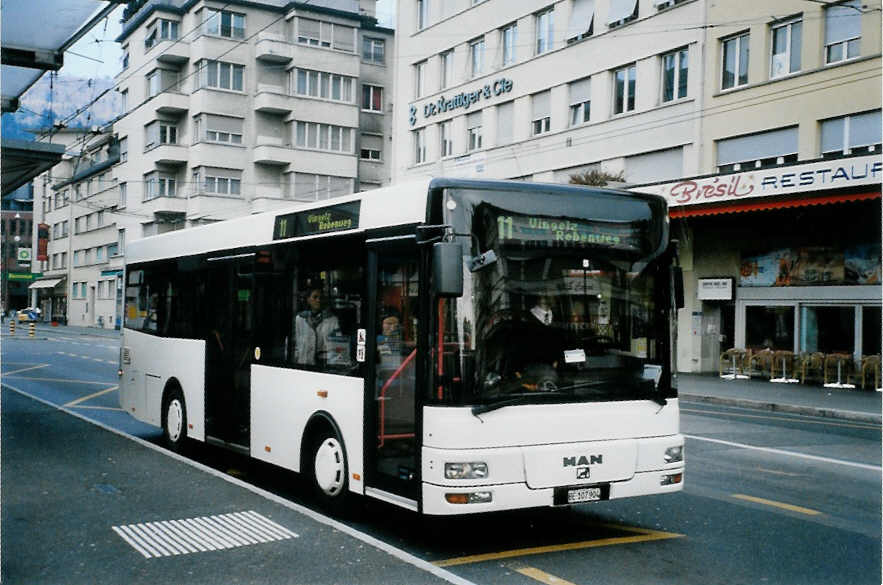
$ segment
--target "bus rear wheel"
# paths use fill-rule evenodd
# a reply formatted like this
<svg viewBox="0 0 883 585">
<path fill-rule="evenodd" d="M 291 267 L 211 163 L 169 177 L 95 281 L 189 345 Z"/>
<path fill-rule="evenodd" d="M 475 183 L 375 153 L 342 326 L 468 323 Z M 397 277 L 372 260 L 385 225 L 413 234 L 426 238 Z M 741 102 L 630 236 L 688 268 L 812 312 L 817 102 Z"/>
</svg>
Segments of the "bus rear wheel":
<svg viewBox="0 0 883 585">
<path fill-rule="evenodd" d="M 169 392 L 164 403 L 162 413 L 162 425 L 164 433 L 164 440 L 167 447 L 171 450 L 179 453 L 183 451 L 187 436 L 187 419 L 186 404 L 182 392 L 178 387 Z"/>
<path fill-rule="evenodd" d="M 313 490 L 323 506 L 328 507 L 341 505 L 346 501 L 348 491 L 347 472 L 347 463 L 343 444 L 337 434 L 330 430 L 319 433 L 312 442 L 310 469 Z"/>
</svg>

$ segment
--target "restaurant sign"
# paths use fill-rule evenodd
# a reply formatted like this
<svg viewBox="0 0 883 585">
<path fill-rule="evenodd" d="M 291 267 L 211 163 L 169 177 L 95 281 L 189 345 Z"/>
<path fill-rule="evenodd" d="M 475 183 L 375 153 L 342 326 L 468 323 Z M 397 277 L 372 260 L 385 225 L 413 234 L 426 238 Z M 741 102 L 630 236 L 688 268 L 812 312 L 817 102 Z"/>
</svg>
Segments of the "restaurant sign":
<svg viewBox="0 0 883 585">
<path fill-rule="evenodd" d="M 759 169 L 737 173 L 697 178 L 652 185 L 631 187 L 634 191 L 659 195 L 666 198 L 670 207 L 715 203 L 730 203 L 741 199 L 788 195 L 828 189 L 835 189 L 867 185 L 879 186 L 883 175 L 883 162 L 878 154 L 859 157 L 828 160 L 793 166 Z"/>
</svg>

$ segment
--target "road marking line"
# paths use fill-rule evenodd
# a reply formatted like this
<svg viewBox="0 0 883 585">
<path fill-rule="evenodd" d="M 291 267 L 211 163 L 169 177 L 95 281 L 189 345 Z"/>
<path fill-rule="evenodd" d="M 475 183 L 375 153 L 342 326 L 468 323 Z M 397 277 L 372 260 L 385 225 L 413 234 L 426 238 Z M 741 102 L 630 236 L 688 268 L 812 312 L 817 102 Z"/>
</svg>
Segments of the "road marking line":
<svg viewBox="0 0 883 585">
<path fill-rule="evenodd" d="M 732 494 L 731 497 L 743 500 L 783 509 L 807 515 L 821 515 L 822 513 L 816 510 L 794 505 L 743 494 Z"/>
<path fill-rule="evenodd" d="M 859 463 L 795 452 L 772 448 L 756 446 L 690 435 L 685 434 L 684 437 L 695 440 L 703 441 L 735 447 L 782 455 L 847 466 L 875 471 L 879 471 L 883 470 L 880 466 Z"/>
<path fill-rule="evenodd" d="M 100 428 L 131 441 L 154 452 L 257 495 L 272 503 L 276 504 L 354 538 L 420 570 L 424 571 L 454 585 L 477 585 L 471 581 L 435 565 L 417 556 L 339 521 L 251 484 L 218 471 L 208 466 L 171 452 L 148 441 L 127 433 L 119 429 L 87 417 L 71 409 L 67 409 L 7 383 L 3 383 L 2 387 Z"/>
<path fill-rule="evenodd" d="M 21 369 L 8 372 L 2 374 L 3 377 L 11 376 L 17 374 L 27 371 L 48 367 L 51 364 L 41 364 L 39 365 L 33 366 Z"/>
<path fill-rule="evenodd" d="M 512 567 L 516 572 L 547 585 L 576 585 L 573 583 L 535 568 L 526 566 L 521 568 Z"/>
<path fill-rule="evenodd" d="M 86 384 L 106 386 L 109 382 L 105 381 L 98 381 L 76 380 L 70 379 L 48 378 L 17 376 L 13 376 L 23 380 L 32 381 L 55 382 L 61 382 L 79 384 Z M 2 377 L 6 377 L 5 373 Z"/>
<path fill-rule="evenodd" d="M 745 414 L 736 412 L 731 413 L 727 412 L 712 410 L 701 410 L 681 408 L 680 412 L 709 415 L 713 414 L 727 416 L 736 416 L 744 418 L 751 418 L 768 420 L 797 422 L 803 424 L 811 424 L 851 428 L 857 428 L 875 430 L 879 430 L 880 425 L 866 424 L 854 424 L 812 420 L 796 418 L 794 417 L 809 417 L 805 415 L 781 412 L 782 415 L 789 414 L 792 416 L 781 416 L 777 417 L 769 416 Z"/>
<path fill-rule="evenodd" d="M 116 390 L 120 387 L 117 385 L 115 385 L 105 389 L 64 404 L 64 406 L 69 407 L 75 406 L 81 403 L 86 401 Z"/>
<path fill-rule="evenodd" d="M 435 566 L 446 567 L 509 558 L 592 548 L 622 544 L 627 544 L 684 537 L 683 534 L 673 533 L 643 529 L 630 529 L 626 527 L 608 525 L 627 531 L 640 533 L 634 536 L 618 537 L 554 545 L 516 549 L 494 553 L 489 553 L 459 557 L 434 562 Z"/>
<path fill-rule="evenodd" d="M 760 472 L 767 473 L 775 475 L 790 477 L 800 477 L 804 474 L 792 473 L 776 470 L 769 469 L 760 467 L 755 467 L 755 471 L 756 470 Z"/>
<path fill-rule="evenodd" d="M 299 535 L 253 511 L 243 513 L 208 516 L 180 520 L 140 523 L 111 527 L 114 531 L 146 558 L 186 554 L 208 549 L 225 549 L 290 539 L 299 538 Z M 201 545 L 195 546 L 188 544 L 189 539 Z"/>
<path fill-rule="evenodd" d="M 117 407 L 87 406 L 83 405 L 77 405 L 72 408 L 91 410 L 115 411 L 122 412 L 126 412 L 124 409 Z"/>
</svg>

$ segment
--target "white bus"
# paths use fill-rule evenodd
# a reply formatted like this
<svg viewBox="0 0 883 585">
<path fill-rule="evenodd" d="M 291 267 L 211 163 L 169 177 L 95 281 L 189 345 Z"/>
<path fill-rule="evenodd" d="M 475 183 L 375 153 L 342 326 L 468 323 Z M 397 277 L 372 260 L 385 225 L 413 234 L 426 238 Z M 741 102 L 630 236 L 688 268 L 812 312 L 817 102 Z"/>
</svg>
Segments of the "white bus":
<svg viewBox="0 0 883 585">
<path fill-rule="evenodd" d="M 674 315 L 684 296 L 664 199 L 660 197 L 584 187 L 498 181 L 435 179 L 417 184 L 406 184 L 141 239 L 127 246 L 125 323 L 120 358 L 120 403 L 135 418 L 162 427 L 168 445 L 178 450 L 186 439 L 216 444 L 306 476 L 323 504 L 334 505 L 357 493 L 425 514 L 448 515 L 569 504 L 682 490 L 684 463 L 676 384 Z"/>
</svg>

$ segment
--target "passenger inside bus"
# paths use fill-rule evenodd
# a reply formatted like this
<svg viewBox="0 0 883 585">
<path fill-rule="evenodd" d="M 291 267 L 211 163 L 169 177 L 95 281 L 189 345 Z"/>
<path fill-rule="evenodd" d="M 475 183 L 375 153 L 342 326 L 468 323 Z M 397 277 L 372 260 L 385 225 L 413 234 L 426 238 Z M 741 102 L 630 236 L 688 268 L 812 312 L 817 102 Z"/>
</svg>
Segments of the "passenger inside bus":
<svg viewBox="0 0 883 585">
<path fill-rule="evenodd" d="M 305 309 L 297 314 L 295 318 L 295 363 L 302 365 L 326 365 L 334 360 L 335 347 L 333 337 L 340 336 L 340 325 L 337 317 L 328 309 L 324 307 L 324 296 L 321 288 L 316 287 L 309 289 L 305 301 Z"/>
</svg>

